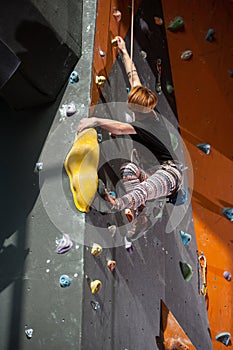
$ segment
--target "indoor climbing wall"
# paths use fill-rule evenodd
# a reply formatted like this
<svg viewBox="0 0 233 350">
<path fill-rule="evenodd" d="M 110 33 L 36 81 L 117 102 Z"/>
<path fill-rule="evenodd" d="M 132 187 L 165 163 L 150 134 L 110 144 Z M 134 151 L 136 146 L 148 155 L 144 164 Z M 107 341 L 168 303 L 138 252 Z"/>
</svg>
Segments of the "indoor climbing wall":
<svg viewBox="0 0 233 350">
<path fill-rule="evenodd" d="M 86 281 L 84 281 L 83 332 L 82 347 L 86 349 L 100 348 L 107 349 L 172 349 L 176 348 L 195 349 L 212 349 L 205 299 L 200 292 L 200 284 L 205 275 L 205 271 L 200 265 L 197 254 L 197 248 L 191 207 L 189 207 L 182 221 L 168 235 L 166 228 L 173 206 L 166 205 L 162 215 L 148 231 L 134 242 L 127 242 L 121 236 L 121 243 L 115 241 L 118 231 L 119 222 L 117 217 L 100 211 L 94 206 L 86 216 L 86 226 L 85 237 L 87 237 L 91 226 L 95 227 L 91 247 L 86 247 L 84 255 Z M 98 108 L 92 110 L 94 115 L 103 117 L 116 116 L 111 109 L 101 111 L 101 104 L 121 103 L 127 100 L 129 85 L 121 57 L 117 49 L 111 42 L 115 35 L 124 35 L 129 51 L 130 45 L 130 18 L 131 2 L 116 2 L 110 4 L 100 0 L 98 4 L 92 80 L 92 105 L 98 103 Z M 141 81 L 158 93 L 159 102 L 158 109 L 177 127 L 177 118 L 176 103 L 173 92 L 173 84 L 167 47 L 165 26 L 163 20 L 162 6 L 160 2 L 142 1 L 137 5 L 134 26 L 134 59 Z M 107 151 L 104 146 L 108 136 L 106 132 L 99 133 L 102 166 L 99 170 L 99 176 L 112 191 L 116 191 L 115 184 L 117 174 L 120 143 L 115 138 L 109 140 Z M 110 153 L 110 160 L 106 160 Z M 112 246 L 108 243 L 112 239 Z"/>
<path fill-rule="evenodd" d="M 206 307 L 208 311 L 213 348 L 217 350 L 232 346 L 230 339 L 233 325 L 232 310 L 232 301 L 233 289 L 231 279 L 233 265 L 232 252 L 232 209 L 233 204 L 232 189 L 232 155 L 233 97 L 232 93 L 233 81 L 232 77 L 233 63 L 232 40 L 231 36 L 233 15 L 233 2 L 227 0 L 223 1 L 187 2 L 176 0 L 172 2 L 164 0 L 163 7 L 166 26 L 177 16 L 182 16 L 184 23 L 183 28 L 174 32 L 167 30 L 167 37 L 177 105 L 182 136 L 189 150 L 192 160 L 194 172 L 194 189 L 192 198 L 193 214 L 199 254 L 203 253 L 206 259 L 207 273 Z M 192 57 L 186 60 L 182 59 L 182 53 L 188 50 L 192 50 Z"/>
</svg>

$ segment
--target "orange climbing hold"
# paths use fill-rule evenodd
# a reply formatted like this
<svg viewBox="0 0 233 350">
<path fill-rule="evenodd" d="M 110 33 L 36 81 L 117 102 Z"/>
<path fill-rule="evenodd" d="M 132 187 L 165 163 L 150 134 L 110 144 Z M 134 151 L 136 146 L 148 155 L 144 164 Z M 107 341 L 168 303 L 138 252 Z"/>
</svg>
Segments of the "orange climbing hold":
<svg viewBox="0 0 233 350">
<path fill-rule="evenodd" d="M 70 188 L 72 192 L 75 205 L 79 211 L 84 212 L 88 212 L 91 204 L 97 191 L 98 181 L 97 169 L 99 161 L 99 145 L 97 139 L 97 134 L 95 129 L 91 128 L 86 129 L 78 134 L 71 149 L 66 158 L 64 165 L 70 181 Z"/>
</svg>

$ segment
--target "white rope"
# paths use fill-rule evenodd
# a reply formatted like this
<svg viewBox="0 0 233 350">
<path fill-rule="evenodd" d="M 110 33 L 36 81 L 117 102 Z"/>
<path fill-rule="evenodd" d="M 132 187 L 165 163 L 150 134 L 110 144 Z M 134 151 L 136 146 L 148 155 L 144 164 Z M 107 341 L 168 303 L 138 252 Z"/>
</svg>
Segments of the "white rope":
<svg viewBox="0 0 233 350">
<path fill-rule="evenodd" d="M 131 86 L 133 83 L 133 73 L 132 75 L 133 69 L 133 46 L 134 32 L 133 34 L 134 28 L 134 0 L 132 0 L 132 4 L 131 17 L 131 34 L 130 51 L 131 67 Z"/>
</svg>

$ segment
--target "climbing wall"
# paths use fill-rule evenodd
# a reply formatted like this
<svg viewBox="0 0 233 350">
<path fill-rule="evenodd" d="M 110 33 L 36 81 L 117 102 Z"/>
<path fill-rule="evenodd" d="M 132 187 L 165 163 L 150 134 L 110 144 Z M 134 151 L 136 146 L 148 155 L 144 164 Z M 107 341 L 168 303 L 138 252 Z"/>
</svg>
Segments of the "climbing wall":
<svg viewBox="0 0 233 350">
<path fill-rule="evenodd" d="M 192 349 L 212 349 L 205 299 L 200 293 L 199 286 L 200 278 L 195 235 L 191 205 L 183 218 L 173 231 L 167 234 L 166 229 L 173 207 L 166 205 L 160 218 L 147 232 L 134 242 L 130 248 L 124 243 L 124 237 L 115 244 L 115 238 L 119 232 L 113 232 L 107 228 L 118 224 L 116 216 L 102 213 L 95 206 L 86 216 L 86 228 L 85 237 L 90 246 L 84 248 L 86 282 L 84 281 L 83 327 L 82 348 L 87 349 L 174 349 L 174 344 Z M 107 6 L 105 2 L 99 1 L 94 52 L 92 88 L 92 104 L 101 103 L 123 102 L 127 100 L 127 90 L 129 86 L 121 57 L 110 43 L 113 37 L 118 34 L 125 36 L 128 49 L 130 45 L 130 22 L 126 26 L 125 18 L 130 19 L 130 2 L 113 2 Z M 138 4 L 135 19 L 134 50 L 134 58 L 142 83 L 155 90 L 158 77 L 156 62 L 159 57 L 162 61 L 162 92 L 159 96 L 158 110 L 162 113 L 178 128 L 177 119 L 176 103 L 172 89 L 173 84 L 167 47 L 165 26 L 156 23 L 154 17 L 163 17 L 161 2 L 142 1 Z M 115 179 L 117 175 L 118 157 L 118 141 L 110 138 L 112 148 L 105 149 L 106 133 L 103 133 L 100 147 L 103 159 L 108 153 L 112 156 L 108 162 L 105 158 L 99 175 L 111 189 L 115 190 Z M 171 332 L 171 321 L 163 322 L 162 301 L 177 321 L 177 332 Z M 101 254 L 96 257 L 92 250 L 92 243 L 100 243 L 103 247 Z M 101 280 L 102 286 L 98 293 L 93 293 L 91 281 L 96 283 Z M 99 74 L 107 79 L 103 85 L 96 84 L 96 78 Z M 117 261 L 115 269 L 111 272 L 107 265 L 109 260 Z M 101 33 L 108 24 L 110 35 Z M 116 9 L 121 17 L 118 23 L 114 15 Z M 95 228 L 91 241 L 89 233 L 90 227 Z M 181 230 L 191 235 L 191 243 L 188 235 L 182 236 Z M 108 117 L 107 113 L 102 113 L 101 117 Z M 113 245 L 108 244 L 112 237 Z M 100 115 L 98 106 L 96 116 Z M 112 145 L 115 141 L 115 150 Z"/>
<path fill-rule="evenodd" d="M 207 284 L 206 307 L 207 305 L 214 350 L 222 349 L 226 346 L 214 338 L 223 332 L 232 332 L 233 323 L 232 318 L 232 282 L 224 277 L 224 271 L 227 278 L 232 271 L 233 266 L 232 253 L 232 223 L 222 215 L 223 208 L 232 207 L 232 150 L 233 146 L 231 133 L 233 124 L 233 96 L 232 92 L 233 82 L 232 76 L 233 64 L 232 39 L 233 1 L 223 1 L 187 2 L 176 0 L 172 2 L 164 0 L 163 5 L 166 27 L 178 15 L 184 18 L 184 28 L 176 32 L 167 31 L 167 37 L 175 90 L 176 99 L 182 136 L 189 150 L 192 160 L 194 172 L 194 190 L 192 198 L 193 215 L 199 253 L 203 251 L 207 260 Z M 196 147 L 201 143 L 210 143 L 210 153 L 206 154 Z M 186 50 L 192 50 L 193 56 L 190 60 L 186 61 L 181 60 L 181 54 Z M 214 36 L 208 37 L 210 29 L 214 30 Z M 229 341 L 228 348 L 233 347 Z"/>
</svg>

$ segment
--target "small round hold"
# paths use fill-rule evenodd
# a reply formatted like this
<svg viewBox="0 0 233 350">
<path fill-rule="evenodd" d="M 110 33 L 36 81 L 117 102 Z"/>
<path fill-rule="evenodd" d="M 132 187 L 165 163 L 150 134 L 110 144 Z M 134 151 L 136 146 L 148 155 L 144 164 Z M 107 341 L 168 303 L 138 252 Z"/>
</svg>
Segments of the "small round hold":
<svg viewBox="0 0 233 350">
<path fill-rule="evenodd" d="M 103 86 L 105 84 L 106 78 L 103 76 L 96 76 L 96 84 L 99 86 Z"/>
<path fill-rule="evenodd" d="M 147 58 L 147 53 L 145 51 L 141 50 L 140 55 L 141 53 L 142 58 L 145 59 Z"/>
<path fill-rule="evenodd" d="M 69 82 L 73 84 L 73 83 L 77 83 L 79 81 L 79 77 L 77 72 L 75 71 L 73 71 L 70 76 L 69 78 Z"/>
<path fill-rule="evenodd" d="M 115 192 L 113 191 L 109 191 L 109 195 L 114 198 L 116 198 L 117 197 Z"/>
<path fill-rule="evenodd" d="M 231 273 L 228 271 L 224 271 L 223 275 L 224 277 L 227 281 L 231 281 Z"/>
<path fill-rule="evenodd" d="M 174 92 L 174 88 L 171 84 L 167 84 L 166 87 L 167 92 L 170 94 Z"/>
<path fill-rule="evenodd" d="M 26 328 L 25 333 L 28 339 L 31 339 L 33 335 L 33 329 L 27 329 Z"/>
<path fill-rule="evenodd" d="M 68 117 L 71 116 L 76 113 L 76 107 L 74 103 L 71 103 L 67 105 L 66 110 L 66 114 Z"/>
<path fill-rule="evenodd" d="M 36 162 L 36 167 L 37 171 L 41 171 L 43 168 L 43 163 L 42 162 L 38 162 L 37 164 Z"/>
<path fill-rule="evenodd" d="M 118 9 L 114 9 L 113 11 L 113 15 L 117 22 L 120 22 L 121 20 L 122 15 L 120 11 Z"/>
<path fill-rule="evenodd" d="M 108 260 L 107 265 L 110 271 L 113 272 L 116 266 L 116 261 L 114 260 Z"/>
<path fill-rule="evenodd" d="M 65 275 L 61 275 L 59 281 L 61 287 L 64 288 L 69 287 L 71 283 L 71 278 L 70 280 L 69 276 Z"/>
<path fill-rule="evenodd" d="M 99 292 L 102 286 L 102 284 L 100 280 L 95 280 L 90 283 L 90 287 L 92 294 L 95 294 Z"/>
<path fill-rule="evenodd" d="M 181 58 L 183 60 L 188 60 L 193 56 L 193 52 L 191 50 L 187 50 L 183 52 L 182 51 Z"/>
<path fill-rule="evenodd" d="M 101 50 L 99 50 L 99 53 L 101 57 L 105 57 L 105 53 Z"/>
<path fill-rule="evenodd" d="M 155 16 L 154 19 L 155 24 L 160 26 L 164 23 L 163 22 L 162 18 Z"/>
</svg>

